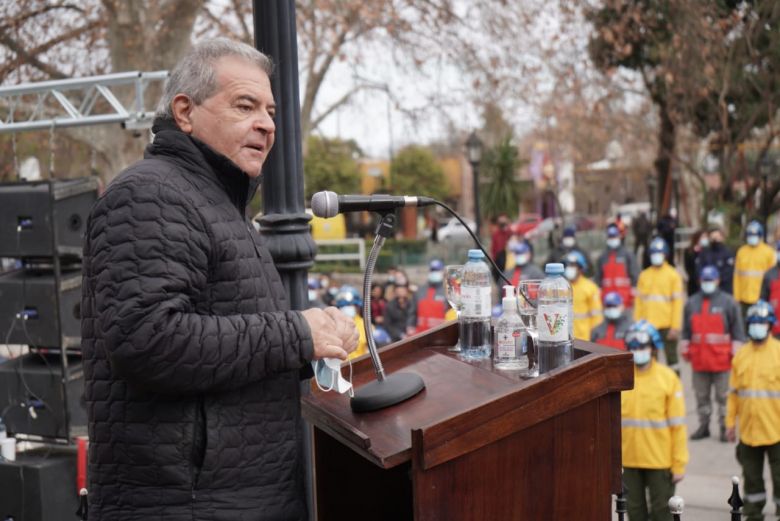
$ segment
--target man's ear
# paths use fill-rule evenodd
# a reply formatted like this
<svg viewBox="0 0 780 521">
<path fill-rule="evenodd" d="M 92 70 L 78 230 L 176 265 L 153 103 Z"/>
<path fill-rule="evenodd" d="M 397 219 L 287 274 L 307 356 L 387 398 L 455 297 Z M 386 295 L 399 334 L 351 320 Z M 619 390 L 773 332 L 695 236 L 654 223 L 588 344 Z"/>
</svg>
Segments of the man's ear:
<svg viewBox="0 0 780 521">
<path fill-rule="evenodd" d="M 173 117 L 178 127 L 184 132 L 188 134 L 192 133 L 193 127 L 191 118 L 191 114 L 194 107 L 194 104 L 189 96 L 179 93 L 172 100 L 171 105 Z"/>
</svg>

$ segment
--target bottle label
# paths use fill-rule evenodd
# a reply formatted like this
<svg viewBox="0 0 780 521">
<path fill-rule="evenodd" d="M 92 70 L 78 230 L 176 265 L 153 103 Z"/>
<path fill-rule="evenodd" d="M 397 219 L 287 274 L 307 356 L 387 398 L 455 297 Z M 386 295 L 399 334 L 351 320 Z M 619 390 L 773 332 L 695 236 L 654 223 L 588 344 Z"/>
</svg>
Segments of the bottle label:
<svg viewBox="0 0 780 521">
<path fill-rule="evenodd" d="M 497 334 L 497 357 L 503 359 L 512 358 L 516 358 L 517 355 L 516 350 L 516 343 L 522 333 L 518 330 L 504 329 Z"/>
<path fill-rule="evenodd" d="M 478 286 L 461 286 L 461 296 L 462 312 L 460 316 L 472 318 L 489 318 L 491 315 L 491 288 Z"/>
<path fill-rule="evenodd" d="M 569 341 L 568 310 L 568 306 L 554 305 L 547 305 L 545 306 L 539 306 L 537 321 L 538 332 L 540 341 L 554 342 Z"/>
</svg>

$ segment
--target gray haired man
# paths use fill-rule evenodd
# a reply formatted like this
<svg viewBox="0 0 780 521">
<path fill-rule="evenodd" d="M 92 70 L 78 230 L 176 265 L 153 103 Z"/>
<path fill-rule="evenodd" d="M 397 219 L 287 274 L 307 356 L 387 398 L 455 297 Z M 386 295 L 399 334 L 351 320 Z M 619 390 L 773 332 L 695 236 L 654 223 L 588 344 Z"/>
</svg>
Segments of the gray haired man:
<svg viewBox="0 0 780 521">
<path fill-rule="evenodd" d="M 265 243 L 246 219 L 246 206 L 259 184 L 261 168 L 274 142 L 274 102 L 269 79 L 270 59 L 249 46 L 220 38 L 197 44 L 175 67 L 165 89 L 153 129 L 155 138 L 142 159 L 119 175 L 92 209 L 85 243 L 82 333 L 90 439 L 89 476 L 90 519 L 118 521 L 159 519 L 184 520 L 306 519 L 300 447 L 299 378 L 312 360 L 327 357 L 345 358 L 357 345 L 358 335 L 353 323 L 334 308 L 293 311 Z"/>
</svg>

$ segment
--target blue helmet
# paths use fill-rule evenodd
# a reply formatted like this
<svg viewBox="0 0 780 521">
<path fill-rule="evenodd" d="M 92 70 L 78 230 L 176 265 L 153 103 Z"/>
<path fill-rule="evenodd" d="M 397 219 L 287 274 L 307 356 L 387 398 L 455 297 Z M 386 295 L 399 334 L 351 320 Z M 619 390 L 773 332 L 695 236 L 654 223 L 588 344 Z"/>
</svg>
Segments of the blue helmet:
<svg viewBox="0 0 780 521">
<path fill-rule="evenodd" d="M 437 258 L 436 259 L 432 259 L 429 263 L 429 270 L 432 271 L 442 271 L 444 268 L 444 262 Z"/>
<path fill-rule="evenodd" d="M 771 304 L 763 300 L 758 300 L 755 304 L 749 307 L 747 311 L 746 320 L 747 324 L 756 323 L 767 323 L 772 325 L 776 322 L 775 311 Z"/>
<path fill-rule="evenodd" d="M 576 227 L 572 225 L 571 225 L 564 227 L 563 233 L 563 237 L 575 237 L 576 233 Z"/>
<path fill-rule="evenodd" d="M 308 277 L 307 283 L 308 285 L 308 289 L 319 289 L 321 288 L 321 284 L 320 280 L 316 277 Z"/>
<path fill-rule="evenodd" d="M 581 268 L 579 269 L 585 270 L 587 266 L 587 262 L 583 254 L 576 250 L 570 252 L 565 256 L 563 260 L 565 265 L 569 265 L 576 264 Z"/>
<path fill-rule="evenodd" d="M 373 327 L 372 335 L 376 344 L 379 346 L 390 344 L 392 340 L 389 334 L 385 329 L 380 326 Z"/>
<path fill-rule="evenodd" d="M 361 308 L 362 306 L 362 298 L 357 288 L 347 285 L 343 285 L 339 290 L 335 298 L 336 306 L 340 308 L 351 305 Z"/>
<path fill-rule="evenodd" d="M 639 349 L 649 346 L 651 346 L 658 350 L 663 349 L 663 341 L 657 329 L 651 324 L 645 320 L 641 320 L 631 325 L 628 330 L 625 337 L 625 343 L 628 350 Z"/>
<path fill-rule="evenodd" d="M 706 265 L 702 270 L 700 274 L 700 279 L 704 281 L 712 281 L 720 279 L 720 275 L 718 270 L 716 266 L 710 265 Z"/>
<path fill-rule="evenodd" d="M 512 252 L 516 254 L 520 254 L 527 253 L 531 251 L 529 244 L 524 240 L 518 241 L 511 244 L 510 248 Z"/>
<path fill-rule="evenodd" d="M 661 252 L 668 255 L 669 251 L 668 245 L 664 239 L 659 237 L 655 237 L 651 242 L 649 246 L 649 251 L 652 255 L 652 253 L 657 253 Z"/>
<path fill-rule="evenodd" d="M 615 307 L 623 305 L 623 300 L 619 293 L 612 291 L 614 292 L 609 292 L 604 296 L 604 300 L 603 302 L 604 306 L 609 307 Z"/>
<path fill-rule="evenodd" d="M 608 238 L 620 237 L 620 231 L 617 225 L 613 223 L 611 223 L 607 226 L 606 231 L 606 233 Z"/>
<path fill-rule="evenodd" d="M 746 227 L 746 235 L 753 235 L 764 236 L 764 230 L 763 226 L 760 222 L 756 220 L 752 220 Z"/>
</svg>

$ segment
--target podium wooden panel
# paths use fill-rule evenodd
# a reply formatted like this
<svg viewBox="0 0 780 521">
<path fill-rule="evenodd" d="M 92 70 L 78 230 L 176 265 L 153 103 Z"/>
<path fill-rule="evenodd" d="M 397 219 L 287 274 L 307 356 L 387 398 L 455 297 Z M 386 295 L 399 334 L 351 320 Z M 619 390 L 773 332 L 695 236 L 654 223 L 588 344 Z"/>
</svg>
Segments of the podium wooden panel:
<svg viewBox="0 0 780 521">
<path fill-rule="evenodd" d="M 523 380 L 515 373 L 494 369 L 491 362 L 468 363 L 446 350 L 457 340 L 457 323 L 451 322 L 380 351 L 386 374 L 402 371 L 419 373 L 427 384 L 424 391 L 408 401 L 378 412 L 352 414 L 347 396 L 315 390 L 302 400 L 303 413 L 314 429 L 316 516 L 320 521 L 355 519 L 420 520 L 609 520 L 611 515 L 611 494 L 620 492 L 621 474 L 620 427 L 620 391 L 633 387 L 633 362 L 629 353 L 575 340 L 575 360 L 540 377 Z M 353 382 L 356 388 L 376 378 L 369 357 L 353 361 Z"/>
</svg>

